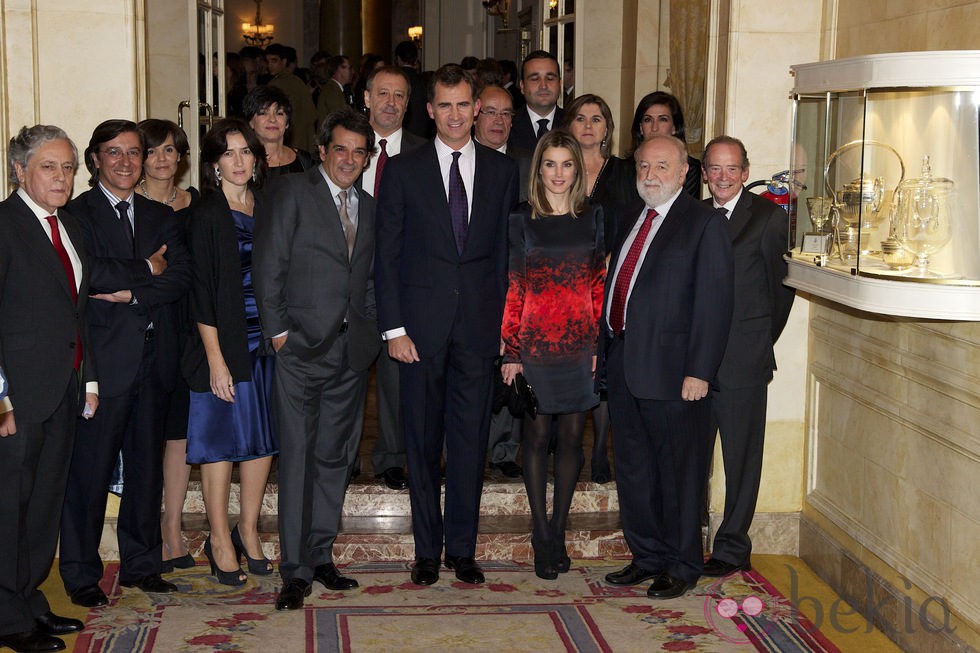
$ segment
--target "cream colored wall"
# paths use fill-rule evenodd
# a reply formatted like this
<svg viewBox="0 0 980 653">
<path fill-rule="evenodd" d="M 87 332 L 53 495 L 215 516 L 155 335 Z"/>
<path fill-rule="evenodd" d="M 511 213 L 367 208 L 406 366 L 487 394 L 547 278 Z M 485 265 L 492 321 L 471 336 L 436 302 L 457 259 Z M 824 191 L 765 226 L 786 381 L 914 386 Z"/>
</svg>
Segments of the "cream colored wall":
<svg viewBox="0 0 980 653">
<path fill-rule="evenodd" d="M 889 0 L 839 0 L 835 57 L 842 58 L 858 55 L 891 52 L 935 50 L 975 49 L 980 46 L 977 27 L 980 23 L 980 2 L 965 0 L 920 0 L 913 2 Z"/>
<path fill-rule="evenodd" d="M 76 0 L 5 0 L 0 6 L 0 71 L 0 112 L 5 117 L 0 126 L 0 150 L 6 163 L 6 144 L 21 126 L 40 123 L 57 125 L 65 129 L 80 151 L 84 149 L 95 126 L 107 118 L 141 119 L 145 113 L 143 34 L 145 27 L 141 0 L 87 0 L 83 3 Z M 76 195 L 87 188 L 88 174 L 82 165 L 75 184 Z"/>
</svg>

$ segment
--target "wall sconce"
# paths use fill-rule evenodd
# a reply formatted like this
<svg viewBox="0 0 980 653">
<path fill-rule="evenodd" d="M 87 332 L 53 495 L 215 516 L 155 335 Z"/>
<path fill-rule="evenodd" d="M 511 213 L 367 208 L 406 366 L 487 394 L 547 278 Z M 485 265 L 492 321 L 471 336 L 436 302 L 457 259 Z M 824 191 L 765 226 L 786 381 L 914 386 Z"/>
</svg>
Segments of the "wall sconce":
<svg viewBox="0 0 980 653">
<path fill-rule="evenodd" d="M 550 9 L 554 9 L 556 8 L 558 4 L 558 0 L 549 0 L 549 7 Z"/>
<path fill-rule="evenodd" d="M 503 27 L 508 28 L 508 21 L 510 4 L 510 0 L 483 0 L 482 4 L 489 16 L 500 16 L 502 19 Z"/>
<path fill-rule="evenodd" d="M 248 22 L 242 23 L 243 38 L 247 44 L 260 47 L 264 47 L 274 39 L 274 24 L 263 24 L 261 16 L 261 6 L 262 0 L 255 0 L 256 6 L 256 11 L 254 20 L 254 24 Z"/>
<path fill-rule="evenodd" d="M 414 26 L 410 26 L 407 31 L 408 37 L 414 42 L 417 47 L 419 46 L 423 35 L 423 27 L 420 25 L 416 25 Z"/>
</svg>

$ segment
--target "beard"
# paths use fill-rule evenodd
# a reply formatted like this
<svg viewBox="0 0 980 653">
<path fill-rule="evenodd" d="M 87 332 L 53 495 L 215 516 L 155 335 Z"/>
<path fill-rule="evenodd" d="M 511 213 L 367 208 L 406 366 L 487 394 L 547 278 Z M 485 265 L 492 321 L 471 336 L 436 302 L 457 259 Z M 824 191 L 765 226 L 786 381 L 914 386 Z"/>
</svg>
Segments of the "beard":
<svg viewBox="0 0 980 653">
<path fill-rule="evenodd" d="M 648 207 L 654 207 L 662 204 L 675 194 L 681 187 L 680 179 L 675 183 L 662 183 L 653 181 L 647 182 L 638 180 L 636 184 L 638 194 L 644 201 Z"/>
</svg>

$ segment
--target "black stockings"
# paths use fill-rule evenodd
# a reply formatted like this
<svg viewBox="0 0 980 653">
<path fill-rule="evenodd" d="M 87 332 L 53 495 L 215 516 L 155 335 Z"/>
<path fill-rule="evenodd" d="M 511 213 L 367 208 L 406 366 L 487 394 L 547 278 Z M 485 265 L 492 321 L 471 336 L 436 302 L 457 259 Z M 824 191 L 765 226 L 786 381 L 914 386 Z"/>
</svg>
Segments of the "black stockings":
<svg viewBox="0 0 980 653">
<path fill-rule="evenodd" d="M 586 413 L 554 415 L 539 414 L 533 421 L 525 416 L 522 447 L 523 457 L 523 473 L 532 516 L 532 535 L 536 540 L 545 541 L 555 538 L 564 543 L 564 535 L 573 494 L 583 463 L 582 440 Z M 546 491 L 547 487 L 548 447 L 554 421 L 557 443 L 554 464 L 554 486 L 553 517 L 548 520 Z"/>
</svg>

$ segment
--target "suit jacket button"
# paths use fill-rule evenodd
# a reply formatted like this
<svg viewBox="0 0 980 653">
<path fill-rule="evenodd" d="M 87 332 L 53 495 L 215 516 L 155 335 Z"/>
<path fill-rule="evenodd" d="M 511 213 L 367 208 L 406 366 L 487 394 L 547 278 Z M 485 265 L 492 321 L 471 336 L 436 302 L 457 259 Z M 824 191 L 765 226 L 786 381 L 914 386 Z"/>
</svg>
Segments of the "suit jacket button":
<svg viewBox="0 0 980 653">
<path fill-rule="evenodd" d="M 455 293 L 453 294 L 459 295 L 459 290 L 458 288 L 454 288 L 453 292 Z"/>
</svg>

